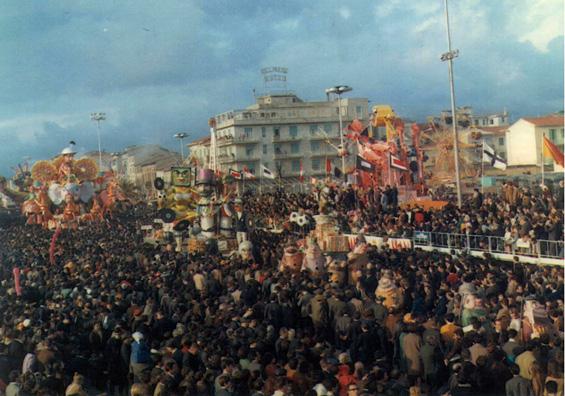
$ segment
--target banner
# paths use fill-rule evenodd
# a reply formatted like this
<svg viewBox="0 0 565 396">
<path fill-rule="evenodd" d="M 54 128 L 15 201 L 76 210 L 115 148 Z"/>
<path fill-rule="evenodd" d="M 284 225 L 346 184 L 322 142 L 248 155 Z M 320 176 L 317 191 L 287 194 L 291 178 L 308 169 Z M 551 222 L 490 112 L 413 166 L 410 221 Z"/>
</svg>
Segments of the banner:
<svg viewBox="0 0 565 396">
<path fill-rule="evenodd" d="M 356 164 L 356 168 L 363 171 L 370 172 L 374 172 L 374 165 L 358 155 L 356 158 L 357 159 Z"/>
<path fill-rule="evenodd" d="M 399 158 L 392 154 L 390 154 L 390 166 L 393 168 L 405 171 L 408 171 L 408 168 L 405 162 Z"/>
<path fill-rule="evenodd" d="M 392 250 L 403 250 L 412 248 L 412 242 L 410 239 L 400 238 L 387 238 L 386 241 L 384 237 L 368 236 L 364 236 L 367 244 L 377 247 L 378 249 L 382 249 L 386 246 Z M 350 249 L 353 249 L 355 242 L 357 238 L 357 235 L 347 234 Z"/>
<path fill-rule="evenodd" d="M 242 179 L 242 175 L 243 176 L 242 172 L 235 170 L 230 168 L 229 170 L 229 174 L 236 179 Z"/>
</svg>

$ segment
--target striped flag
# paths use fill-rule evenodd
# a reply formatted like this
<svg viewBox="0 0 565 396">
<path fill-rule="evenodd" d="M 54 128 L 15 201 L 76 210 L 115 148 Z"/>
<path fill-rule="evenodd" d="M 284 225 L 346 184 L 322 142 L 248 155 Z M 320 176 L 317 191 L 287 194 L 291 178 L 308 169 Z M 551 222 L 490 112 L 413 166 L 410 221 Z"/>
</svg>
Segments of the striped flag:
<svg viewBox="0 0 565 396">
<path fill-rule="evenodd" d="M 261 167 L 262 175 L 263 177 L 271 179 L 275 179 L 275 176 L 272 171 L 267 168 L 263 165 L 261 163 Z"/>
<path fill-rule="evenodd" d="M 246 166 L 245 165 L 242 172 L 244 180 L 245 179 L 254 179 L 257 177 L 249 170 L 250 169 Z"/>
<path fill-rule="evenodd" d="M 238 171 L 230 168 L 229 171 L 230 175 L 236 179 L 242 179 L 242 177 L 243 175 L 241 171 Z"/>
<path fill-rule="evenodd" d="M 491 164 L 495 168 L 503 170 L 506 170 L 507 165 L 505 160 L 497 154 L 495 150 L 491 147 L 483 140 L 483 154 L 482 161 Z"/>
</svg>

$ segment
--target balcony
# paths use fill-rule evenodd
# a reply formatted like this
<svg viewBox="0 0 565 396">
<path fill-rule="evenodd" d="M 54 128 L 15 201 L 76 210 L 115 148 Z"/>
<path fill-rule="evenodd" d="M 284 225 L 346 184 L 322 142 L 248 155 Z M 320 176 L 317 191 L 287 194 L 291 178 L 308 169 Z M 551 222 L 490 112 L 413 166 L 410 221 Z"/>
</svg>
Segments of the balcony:
<svg viewBox="0 0 565 396">
<path fill-rule="evenodd" d="M 221 147 L 231 145 L 239 145 L 254 144 L 258 144 L 261 140 L 260 138 L 234 137 L 229 136 L 227 137 L 222 137 L 217 139 L 217 143 L 218 147 Z"/>
<path fill-rule="evenodd" d="M 272 142 L 275 143 L 290 142 L 297 141 L 301 141 L 305 138 L 302 136 L 295 136 L 297 137 L 289 136 L 283 136 L 277 135 L 279 136 L 274 135 L 272 138 Z"/>
<path fill-rule="evenodd" d="M 310 157 L 314 158 L 317 157 L 326 157 L 330 158 L 334 157 L 338 157 L 337 151 L 335 150 L 329 150 L 327 151 L 311 152 Z"/>
<path fill-rule="evenodd" d="M 304 152 L 292 153 L 282 151 L 280 152 L 275 152 L 274 155 L 274 159 L 286 159 L 303 158 L 304 156 Z"/>
<path fill-rule="evenodd" d="M 328 140 L 332 141 L 335 140 L 339 140 L 341 139 L 339 135 L 335 136 L 333 134 L 331 135 L 326 136 L 319 134 L 313 134 L 315 135 L 310 135 L 309 140 L 320 140 L 324 141 Z"/>
</svg>

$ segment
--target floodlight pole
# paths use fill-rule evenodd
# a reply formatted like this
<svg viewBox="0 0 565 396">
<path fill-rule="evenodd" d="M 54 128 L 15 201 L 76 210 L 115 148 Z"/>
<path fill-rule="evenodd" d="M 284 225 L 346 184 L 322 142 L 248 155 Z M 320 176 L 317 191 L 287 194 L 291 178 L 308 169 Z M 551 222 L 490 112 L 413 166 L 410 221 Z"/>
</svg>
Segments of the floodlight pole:
<svg viewBox="0 0 565 396">
<path fill-rule="evenodd" d="M 444 0 L 445 8 L 446 30 L 447 36 L 448 52 L 443 54 L 440 59 L 443 61 L 448 61 L 448 66 L 450 87 L 451 99 L 452 125 L 454 144 L 454 155 L 456 179 L 457 201 L 458 208 L 461 208 L 462 204 L 461 185 L 459 162 L 459 147 L 457 127 L 457 119 L 455 101 L 455 94 L 453 72 L 453 59 L 459 55 L 459 51 L 457 50 L 452 51 L 451 46 L 451 42 L 448 7 L 448 0 Z"/>
<path fill-rule="evenodd" d="M 100 127 L 100 121 L 102 121 L 106 120 L 106 114 L 102 112 L 94 112 L 96 113 L 91 113 L 91 120 L 95 121 L 97 124 L 97 136 L 98 140 L 99 162 L 99 171 L 102 171 L 102 159 L 101 148 Z"/>
</svg>

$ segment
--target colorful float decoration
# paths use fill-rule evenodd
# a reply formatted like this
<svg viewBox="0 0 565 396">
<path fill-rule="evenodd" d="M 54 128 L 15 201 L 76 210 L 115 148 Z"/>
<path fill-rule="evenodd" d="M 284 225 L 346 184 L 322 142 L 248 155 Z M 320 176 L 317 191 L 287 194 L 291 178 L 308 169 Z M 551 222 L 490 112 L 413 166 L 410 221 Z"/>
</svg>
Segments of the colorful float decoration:
<svg viewBox="0 0 565 396">
<path fill-rule="evenodd" d="M 38 160 L 33 166 L 30 173 L 31 184 L 29 188 L 29 194 L 21 207 L 21 212 L 27 219 L 27 224 L 36 224 L 48 228 L 75 228 L 81 223 L 103 220 L 104 216 L 111 215 L 117 202 L 125 199 L 112 172 L 98 174 L 98 167 L 92 159 L 86 158 L 76 160 L 75 142 L 70 142 L 69 146 L 63 149 L 54 160 Z"/>
<path fill-rule="evenodd" d="M 159 211 L 158 216 L 164 223 L 171 224 L 175 231 L 183 231 L 187 229 L 194 220 L 198 218 L 197 203 L 199 195 L 197 191 L 194 187 L 194 177 L 192 168 L 188 167 L 171 167 L 170 185 L 166 184 L 163 178 L 157 177 L 154 181 L 154 186 L 157 191 L 157 202 Z"/>
</svg>

